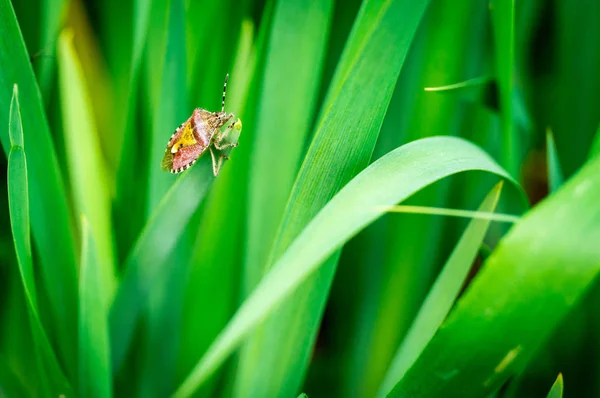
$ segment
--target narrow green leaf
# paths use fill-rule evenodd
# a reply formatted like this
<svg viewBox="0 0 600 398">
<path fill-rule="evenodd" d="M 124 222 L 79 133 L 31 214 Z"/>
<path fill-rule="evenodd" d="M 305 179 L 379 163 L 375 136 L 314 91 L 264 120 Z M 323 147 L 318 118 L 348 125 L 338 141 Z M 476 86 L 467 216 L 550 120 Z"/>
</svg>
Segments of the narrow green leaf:
<svg viewBox="0 0 600 398">
<path fill-rule="evenodd" d="M 193 108 L 189 107 L 186 89 L 186 71 L 185 12 L 183 0 L 168 0 L 168 7 L 165 11 L 167 16 L 166 39 L 163 56 L 159 58 L 159 62 L 163 62 L 162 77 L 158 81 L 160 88 L 159 94 L 155 108 L 151 110 L 152 128 L 149 162 L 149 177 L 147 215 L 152 214 L 157 205 L 173 183 L 174 177 L 160 168 L 160 164 L 165 152 L 166 145 L 174 131 L 179 126 L 192 114 Z M 220 97 L 221 92 L 214 92 L 215 97 Z"/>
<path fill-rule="evenodd" d="M 241 342 L 244 338 L 278 307 L 285 300 L 293 299 L 292 295 L 319 267 L 333 253 L 363 228 L 378 218 L 383 212 L 380 206 L 390 206 L 405 199 L 421 189 L 447 176 L 469 170 L 481 170 L 512 180 L 488 155 L 473 145 L 461 139 L 446 137 L 434 137 L 416 141 L 399 148 L 380 158 L 348 183 L 318 214 L 297 237 L 264 278 L 254 292 L 242 305 L 235 315 L 176 393 L 176 397 L 188 397 L 210 375 Z"/>
<path fill-rule="evenodd" d="M 72 42 L 72 31 L 66 30 L 60 34 L 58 49 L 59 79 L 67 159 L 69 167 L 69 172 L 76 210 L 88 219 L 93 241 L 97 246 L 97 261 L 100 268 L 101 298 L 108 301 L 103 305 L 108 306 L 112 299 L 116 286 L 114 249 L 113 244 L 110 197 L 107 172 L 102 153 L 90 101 L 80 63 Z"/>
<path fill-rule="evenodd" d="M 249 20 L 244 20 L 236 56 L 230 76 L 227 92 L 227 108 L 242 119 L 244 125 L 239 146 L 224 165 L 213 185 L 203 207 L 202 220 L 195 226 L 197 234 L 189 264 L 189 269 L 185 289 L 184 306 L 180 334 L 179 359 L 176 379 L 178 384 L 185 378 L 200 357 L 227 322 L 239 303 L 239 285 L 243 252 L 237 249 L 243 245 L 243 236 L 249 159 L 251 148 L 253 128 L 252 119 L 257 96 L 248 96 L 250 88 L 256 91 L 258 78 L 256 74 L 257 50 L 262 44 L 255 42 L 253 23 Z M 210 390 L 217 383 L 207 383 L 200 395 L 211 395 Z M 205 244 L 207 240 L 223 243 L 216 245 Z M 232 281 L 229 283 L 215 283 L 215 281 Z"/>
<path fill-rule="evenodd" d="M 547 160 L 548 178 L 549 189 L 550 193 L 552 193 L 558 190 L 562 184 L 564 179 L 553 135 L 551 130 L 548 129 L 546 133 Z"/>
<path fill-rule="evenodd" d="M 107 314 L 107 309 L 105 296 L 106 292 L 102 286 L 101 269 L 98 259 L 97 250 L 90 227 L 85 216 L 82 216 L 82 244 L 80 272 L 79 299 L 79 332 L 78 336 L 79 352 L 79 396 L 86 397 L 112 397 L 112 385 L 109 355 L 110 351 L 108 339 Z"/>
<path fill-rule="evenodd" d="M 559 374 L 547 396 L 547 398 L 562 398 L 563 394 L 564 386 L 562 373 L 559 373 Z"/>
<path fill-rule="evenodd" d="M 10 220 L 16 254 L 33 337 L 38 358 L 38 362 L 43 382 L 51 391 L 46 391 L 45 394 L 51 394 L 70 393 L 71 389 L 58 361 L 40 320 L 38 308 L 38 301 L 35 284 L 30 237 L 29 191 L 27 162 L 24 147 L 15 145 L 11 149 L 9 155 L 7 177 Z M 22 141 L 21 135 L 23 130 L 19 109 L 18 90 L 16 84 L 13 89 L 13 98 L 11 102 L 11 116 L 9 128 L 11 137 L 16 144 Z"/>
<path fill-rule="evenodd" d="M 333 0 L 288 0 L 276 2 L 267 51 L 257 117 L 256 133 L 250 166 L 249 195 L 247 231 L 248 242 L 245 263 L 244 292 L 249 293 L 257 285 L 264 273 L 269 252 L 269 245 L 274 239 L 305 148 L 304 144 L 316 112 L 316 102 L 332 15 Z M 241 391 L 247 391 L 246 387 L 240 385 Z M 282 102 L 281 98 L 289 99 Z"/>
<path fill-rule="evenodd" d="M 525 363 L 545 343 L 559 323 L 575 305 L 595 279 L 600 269 L 600 208 L 596 205 L 600 190 L 600 158 L 595 158 L 572 177 L 556 192 L 541 202 L 524 216 L 506 235 L 485 262 L 482 270 L 476 277 L 422 354 L 394 389 L 391 395 L 401 397 L 460 396 L 465 398 L 485 396 L 498 388 Z"/>
<path fill-rule="evenodd" d="M 50 93 L 55 76 L 56 60 L 56 40 L 64 18 L 64 12 L 68 3 L 63 0 L 42 0 L 40 6 L 40 11 L 41 19 L 39 35 L 40 35 L 40 44 L 42 48 L 35 49 L 34 52 L 42 51 L 45 56 L 41 56 L 36 61 L 36 68 L 38 72 L 38 79 L 43 99 L 48 103 L 50 100 Z"/>
<path fill-rule="evenodd" d="M 403 376 L 429 342 L 451 309 L 464 283 L 472 264 L 485 237 L 490 223 L 490 219 L 473 219 L 469 224 L 436 280 L 405 337 L 395 355 L 379 390 L 379 396 L 385 396 Z M 478 210 L 482 212 L 493 212 L 497 205 L 502 187 L 501 181 L 487 195 Z"/>
<path fill-rule="evenodd" d="M 210 157 L 204 156 L 192 167 L 179 177 L 158 205 L 143 230 L 125 263 L 125 270 L 110 311 L 109 319 L 112 367 L 114 372 L 119 371 L 130 346 L 134 330 L 142 310 L 146 307 L 149 294 L 157 283 L 161 283 L 170 256 L 178 240 L 182 235 L 188 222 L 204 197 L 213 180 L 212 170 Z"/>
<path fill-rule="evenodd" d="M 410 44 L 429 1 L 397 0 L 387 1 L 369 0 L 363 3 L 322 108 L 313 140 L 297 176 L 273 245 L 267 267 L 270 268 L 295 237 L 338 190 L 368 165 L 390 100 Z M 255 332 L 254 337 L 247 342 L 240 362 L 249 361 L 248 368 L 252 367 L 256 380 L 251 390 L 242 393 L 255 396 L 288 395 L 297 393 L 304 376 L 334 274 L 338 253 L 334 253 L 334 258 L 305 284 L 279 311 Z M 279 350 L 272 350 L 272 341 L 278 341 Z"/>
<path fill-rule="evenodd" d="M 77 307 L 77 293 L 76 258 L 74 246 L 75 238 L 72 228 L 64 185 L 43 107 L 42 101 L 26 48 L 11 4 L 9 0 L 0 0 L 0 82 L 0 126 L 9 126 L 9 106 L 12 96 L 13 83 L 18 85 L 20 97 L 27 99 L 19 105 L 22 116 L 24 145 L 27 149 L 29 158 L 28 171 L 31 180 L 36 182 L 29 187 L 32 232 L 40 261 L 40 279 L 48 297 L 47 307 L 49 312 L 48 333 L 52 340 L 57 342 L 57 353 L 64 364 L 67 372 L 73 376 L 76 372 L 76 347 L 72 344 L 76 330 L 76 320 L 73 316 Z M 10 148 L 9 132 L 4 128 L 0 128 L 0 138 L 5 154 L 8 155 Z"/>
<path fill-rule="evenodd" d="M 519 141 L 513 121 L 513 91 L 515 55 L 515 0 L 494 0 L 491 4 L 492 20 L 494 29 L 496 74 L 499 86 L 500 107 L 502 124 L 502 164 L 513 176 L 517 176 L 519 172 Z"/>
<path fill-rule="evenodd" d="M 346 292 L 337 293 L 344 298 L 331 297 L 329 310 L 332 315 L 339 313 L 348 324 L 336 333 L 345 336 L 344 350 L 348 365 L 343 368 L 341 395 L 375 396 L 397 349 L 407 331 L 438 272 L 452 249 L 447 226 L 462 222 L 451 218 L 403 214 L 380 220 L 344 247 L 336 280 L 346 280 Z M 480 33 L 488 28 L 486 18 L 489 12 L 487 4 L 477 0 L 456 1 L 452 0 L 439 0 L 430 3 L 418 29 L 401 73 L 381 130 L 374 155 L 375 159 L 407 142 L 438 134 L 463 137 L 478 143 L 494 158 L 494 147 L 484 146 L 490 131 L 489 124 L 481 123 L 466 129 L 465 122 L 472 114 L 473 105 L 457 97 L 454 92 L 438 93 L 426 92 L 423 88 L 462 80 L 467 76 L 489 74 L 482 66 L 489 43 Z M 407 200 L 406 204 L 443 208 L 451 206 L 449 201 L 468 192 L 470 197 L 484 196 L 493 177 L 482 175 L 443 181 L 420 192 Z M 455 189 L 454 180 L 472 181 L 473 190 Z M 458 202 L 455 206 L 468 208 L 478 206 L 478 200 L 466 203 Z M 402 290 L 404 299 L 398 301 L 397 292 Z M 456 240 L 461 232 L 456 231 Z"/>
</svg>

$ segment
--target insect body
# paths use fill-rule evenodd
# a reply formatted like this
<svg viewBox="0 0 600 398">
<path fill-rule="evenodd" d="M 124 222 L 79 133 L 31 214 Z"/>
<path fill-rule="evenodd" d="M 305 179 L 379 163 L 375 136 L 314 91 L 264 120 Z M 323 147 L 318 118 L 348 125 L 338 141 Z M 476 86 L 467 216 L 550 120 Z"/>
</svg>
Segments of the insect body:
<svg viewBox="0 0 600 398">
<path fill-rule="evenodd" d="M 228 78 L 227 74 L 223 91 L 222 108 L 220 112 L 211 112 L 197 107 L 188 119 L 178 127 L 168 142 L 163 159 L 161 163 L 161 168 L 172 173 L 179 173 L 187 169 L 196 162 L 198 158 L 208 150 L 211 154 L 214 176 L 217 176 L 224 159 L 228 159 L 226 154 L 220 153 L 217 160 L 215 150 L 221 151 L 230 147 L 235 147 L 239 144 L 228 141 L 229 135 L 233 129 L 240 131 L 242 127 L 239 119 L 234 122 L 234 114 L 225 112 L 224 108 L 226 88 Z M 227 124 L 225 131 L 220 129 Z"/>
</svg>

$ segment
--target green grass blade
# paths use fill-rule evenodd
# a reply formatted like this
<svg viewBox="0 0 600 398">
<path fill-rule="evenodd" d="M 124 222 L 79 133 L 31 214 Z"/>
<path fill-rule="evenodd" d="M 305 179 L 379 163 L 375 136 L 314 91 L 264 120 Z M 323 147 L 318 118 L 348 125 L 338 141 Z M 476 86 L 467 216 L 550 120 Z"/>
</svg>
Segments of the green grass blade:
<svg viewBox="0 0 600 398">
<path fill-rule="evenodd" d="M 547 164 L 548 172 L 548 181 L 550 194 L 558 190 L 562 184 L 564 179 L 558 156 L 557 149 L 555 144 L 554 137 L 551 131 L 547 129 L 546 136 Z"/>
<path fill-rule="evenodd" d="M 100 284 L 103 294 L 99 295 L 106 301 L 103 305 L 108 306 L 111 301 L 116 287 L 115 270 L 115 259 L 113 243 L 110 196 L 109 191 L 107 170 L 102 153 L 87 88 L 78 57 L 73 46 L 71 31 L 65 31 L 60 34 L 58 49 L 59 78 L 66 150 L 70 177 L 76 211 L 84 215 L 89 222 L 92 238 L 97 246 L 97 261 L 100 268 Z"/>
<path fill-rule="evenodd" d="M 74 246 L 75 236 L 72 230 L 66 195 L 42 102 L 28 55 L 11 5 L 9 0 L 0 0 L 0 90 L 0 126 L 8 126 L 9 106 L 12 95 L 12 85 L 16 83 L 19 87 L 20 97 L 26 99 L 21 105 L 25 147 L 28 151 L 28 172 L 31 180 L 36 182 L 29 187 L 30 200 L 31 224 L 35 246 L 39 251 L 41 280 L 47 293 L 49 313 L 48 334 L 58 342 L 57 353 L 66 366 L 67 374 L 75 374 L 76 351 L 72 342 L 75 337 L 76 321 L 72 315 L 77 311 L 77 295 L 76 258 Z M 8 131 L 2 127 L 0 131 L 0 140 L 7 156 L 10 148 Z"/>
<path fill-rule="evenodd" d="M 257 76 L 256 71 L 257 50 L 261 43 L 255 43 L 254 28 L 251 20 L 245 20 L 241 29 L 237 52 L 227 90 L 227 109 L 240 117 L 244 125 L 239 146 L 223 167 L 210 192 L 203 207 L 202 221 L 197 226 L 197 235 L 190 261 L 187 282 L 185 288 L 184 308 L 182 318 L 178 366 L 176 379 L 178 384 L 185 378 L 200 357 L 227 322 L 239 303 L 239 285 L 242 259 L 243 235 L 247 190 L 248 164 L 252 146 L 252 118 L 256 100 L 256 96 L 249 97 L 250 88 L 257 90 Z M 206 239 L 224 243 L 217 245 L 207 245 Z M 229 283 L 214 283 L 217 281 L 232 281 Z M 213 386 L 205 385 L 206 390 L 210 390 Z"/>
<path fill-rule="evenodd" d="M 600 158 L 596 158 L 565 183 L 557 192 L 540 203 L 523 217 L 507 234 L 484 263 L 483 268 L 419 358 L 393 390 L 392 396 L 428 397 L 441 395 L 445 396 L 480 397 L 494 391 L 527 362 L 549 337 L 559 323 L 574 306 L 592 283 L 600 270 L 600 227 L 600 208 L 596 205 L 600 190 Z"/>
<path fill-rule="evenodd" d="M 146 197 L 139 194 L 140 185 L 130 183 L 133 181 L 145 181 L 149 172 L 135 166 L 141 163 L 145 163 L 147 158 L 141 153 L 148 146 L 139 144 L 145 132 L 136 119 L 137 115 L 142 66 L 143 52 L 147 39 L 151 10 L 158 7 L 153 0 L 135 0 L 133 4 L 133 44 L 131 60 L 129 67 L 129 78 L 125 93 L 126 101 L 122 111 L 117 113 L 118 126 L 122 136 L 122 141 L 114 146 L 119 147 L 116 181 L 116 190 L 114 207 L 115 219 L 128 218 L 129 222 L 122 225 L 115 231 L 119 252 L 119 260 L 123 260 L 129 247 L 134 243 L 146 219 Z"/>
<path fill-rule="evenodd" d="M 105 296 L 106 292 L 102 283 L 102 270 L 98 258 L 97 250 L 91 229 L 86 218 L 82 215 L 82 249 L 80 270 L 79 301 L 79 332 L 78 336 L 79 352 L 79 396 L 86 397 L 108 398 L 112 396 L 112 385 L 109 355 L 110 351 L 108 339 L 107 314 L 107 309 Z"/>
<path fill-rule="evenodd" d="M 562 398 L 563 394 L 564 386 L 562 373 L 559 373 L 556 380 L 550 390 L 547 396 L 547 398 Z"/>
<path fill-rule="evenodd" d="M 386 1 L 373 0 L 363 3 L 329 90 L 313 140 L 298 174 L 273 246 L 270 255 L 269 266 L 281 254 L 308 222 L 338 190 L 369 163 L 395 85 L 411 42 L 428 2 L 427 0 L 415 1 L 402 0 Z M 311 278 L 277 314 L 257 330 L 244 349 L 241 361 L 248 361 L 248 368 L 253 367 L 255 377 L 252 389 L 243 393 L 257 396 L 279 394 L 295 394 L 305 374 L 307 365 L 337 261 L 332 261 Z M 273 351 L 271 341 L 278 341 L 280 349 Z"/>
<path fill-rule="evenodd" d="M 513 91 L 515 55 L 515 0 L 494 0 L 491 5 L 492 18 L 496 51 L 495 55 L 496 75 L 499 87 L 499 93 L 502 128 L 502 165 L 515 177 L 519 175 L 519 141 L 513 121 Z"/>
<path fill-rule="evenodd" d="M 12 145 L 9 155 L 7 177 L 10 221 L 18 264 L 34 341 L 43 382 L 51 391 L 46 391 L 45 394 L 52 392 L 55 396 L 61 393 L 68 394 L 71 390 L 69 383 L 65 377 L 39 317 L 38 302 L 35 283 L 30 235 L 29 188 L 27 162 L 24 147 L 17 144 L 23 143 L 23 129 L 21 121 L 17 86 L 15 84 L 11 104 L 11 115 L 9 128 Z"/>
<path fill-rule="evenodd" d="M 449 137 L 434 137 L 410 143 L 380 158 L 347 184 L 318 214 L 298 236 L 253 293 L 246 301 L 176 393 L 177 398 L 189 396 L 226 358 L 236 348 L 240 342 L 284 301 L 290 297 L 320 265 L 349 239 L 382 214 L 381 206 L 389 206 L 405 199 L 424 187 L 450 175 L 469 170 L 483 170 L 512 180 L 489 156 L 473 145 L 463 140 Z"/>
<path fill-rule="evenodd" d="M 190 219 L 203 199 L 213 180 L 211 161 L 208 157 L 203 157 L 192 167 L 179 177 L 159 204 L 148 221 L 126 261 L 124 274 L 111 308 L 109 318 L 111 353 L 113 372 L 119 371 L 128 351 L 136 324 L 142 311 L 146 307 L 149 295 L 156 284 L 160 283 L 172 251 Z"/>
<path fill-rule="evenodd" d="M 402 377 L 414 362 L 440 326 L 452 307 L 463 285 L 479 249 L 486 235 L 491 220 L 479 219 L 473 219 L 469 224 L 436 280 L 403 341 L 398 349 L 379 390 L 379 396 L 385 396 Z M 493 212 L 497 205 L 502 187 L 501 181 L 488 194 L 480 206 L 478 211 L 485 212 Z"/>
<path fill-rule="evenodd" d="M 167 11 L 166 41 L 164 51 L 164 58 L 158 60 L 164 62 L 159 95 L 156 108 L 152 115 L 153 124 L 149 158 L 149 180 L 147 214 L 152 214 L 157 205 L 173 183 L 174 179 L 173 175 L 163 170 L 159 167 L 165 152 L 166 145 L 176 128 L 192 114 L 193 108 L 189 108 L 186 90 L 186 69 L 185 12 L 183 0 L 169 0 Z M 214 96 L 218 97 L 221 93 L 217 92 Z"/>
<path fill-rule="evenodd" d="M 42 51 L 43 56 L 36 60 L 36 68 L 38 72 L 38 79 L 40 86 L 40 90 L 45 101 L 50 102 L 50 93 L 55 76 L 56 60 L 55 54 L 57 45 L 56 40 L 63 21 L 66 7 L 68 3 L 62 0 L 42 0 L 40 12 L 41 16 L 40 33 L 39 31 L 41 48 L 33 50 L 33 53 Z"/>
<path fill-rule="evenodd" d="M 257 118 L 256 133 L 250 166 L 249 195 L 247 233 L 248 240 L 245 261 L 244 292 L 249 293 L 257 285 L 264 273 L 269 252 L 269 243 L 273 241 L 305 149 L 305 143 L 316 109 L 316 102 L 332 15 L 333 0 L 295 0 L 276 2 L 267 52 Z"/>
</svg>

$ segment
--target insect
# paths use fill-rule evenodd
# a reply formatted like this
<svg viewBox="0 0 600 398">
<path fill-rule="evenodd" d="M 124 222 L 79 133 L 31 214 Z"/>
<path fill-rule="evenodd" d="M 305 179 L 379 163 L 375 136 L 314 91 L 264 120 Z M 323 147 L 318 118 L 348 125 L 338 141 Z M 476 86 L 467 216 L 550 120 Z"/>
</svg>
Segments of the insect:
<svg viewBox="0 0 600 398">
<path fill-rule="evenodd" d="M 161 164 L 161 168 L 172 173 L 179 173 L 187 169 L 192 165 L 208 150 L 211 154 L 214 177 L 218 174 L 224 159 L 228 159 L 227 155 L 222 151 L 231 147 L 237 147 L 239 143 L 228 140 L 233 129 L 240 131 L 242 127 L 240 119 L 233 121 L 235 114 L 225 112 L 225 104 L 226 88 L 229 75 L 227 73 L 223 87 L 222 108 L 220 112 L 211 112 L 197 107 L 188 119 L 177 128 L 169 140 Z M 229 123 L 224 132 L 220 129 L 228 123 Z M 220 152 L 217 160 L 215 150 Z"/>
</svg>

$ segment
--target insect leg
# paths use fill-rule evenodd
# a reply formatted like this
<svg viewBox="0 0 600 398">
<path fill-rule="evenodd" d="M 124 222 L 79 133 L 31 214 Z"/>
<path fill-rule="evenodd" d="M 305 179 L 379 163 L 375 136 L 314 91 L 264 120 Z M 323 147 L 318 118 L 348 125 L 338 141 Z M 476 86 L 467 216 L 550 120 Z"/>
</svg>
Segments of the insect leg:
<svg viewBox="0 0 600 398">
<path fill-rule="evenodd" d="M 232 122 L 226 129 L 224 132 L 219 132 L 214 142 L 215 147 L 219 150 L 222 150 L 231 147 L 237 147 L 238 143 L 237 142 L 233 143 L 226 143 L 222 145 L 221 144 L 221 143 L 228 135 L 233 129 L 235 125 L 235 122 Z"/>
<path fill-rule="evenodd" d="M 213 151 L 212 147 L 209 147 L 209 150 L 211 155 L 213 171 L 214 176 L 216 177 L 218 173 L 218 168 L 219 170 L 220 166 L 217 168 L 217 163 L 215 157 L 214 151 Z"/>
</svg>

